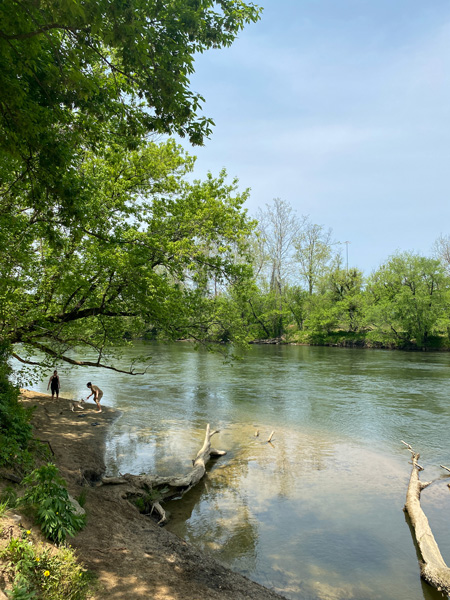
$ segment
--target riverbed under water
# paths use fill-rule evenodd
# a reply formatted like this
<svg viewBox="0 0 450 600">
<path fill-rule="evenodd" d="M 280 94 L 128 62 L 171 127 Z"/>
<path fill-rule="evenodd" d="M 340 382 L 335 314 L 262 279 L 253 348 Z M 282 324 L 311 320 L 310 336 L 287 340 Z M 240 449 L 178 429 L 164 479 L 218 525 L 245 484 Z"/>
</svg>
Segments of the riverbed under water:
<svg viewBox="0 0 450 600">
<path fill-rule="evenodd" d="M 106 457 L 109 474 L 151 472 L 169 475 L 188 471 L 203 440 L 206 423 L 221 432 L 213 437 L 213 447 L 227 451 L 227 455 L 214 461 L 205 480 L 180 500 L 166 504 L 172 516 L 168 529 L 199 547 L 214 553 L 221 562 L 293 600 L 438 600 L 442 595 L 421 582 L 416 552 L 403 508 L 410 471 L 409 453 L 400 440 L 406 441 L 421 453 L 422 479 L 443 479 L 423 492 L 423 505 L 447 565 L 450 561 L 450 491 L 446 484 L 450 481 L 439 464 L 450 466 L 449 430 L 450 426 L 450 353 L 416 353 L 293 346 L 253 346 L 242 361 L 226 364 L 221 356 L 195 350 L 188 344 L 137 343 L 126 351 L 120 365 L 125 369 L 137 354 L 152 355 L 147 374 L 133 377 L 105 370 L 60 367 L 61 396 L 76 398 L 87 395 L 86 381 L 91 381 L 104 390 L 103 403 L 124 412 L 109 434 Z M 46 381 L 33 389 L 46 392 Z M 272 443 L 266 441 L 273 430 Z"/>
</svg>

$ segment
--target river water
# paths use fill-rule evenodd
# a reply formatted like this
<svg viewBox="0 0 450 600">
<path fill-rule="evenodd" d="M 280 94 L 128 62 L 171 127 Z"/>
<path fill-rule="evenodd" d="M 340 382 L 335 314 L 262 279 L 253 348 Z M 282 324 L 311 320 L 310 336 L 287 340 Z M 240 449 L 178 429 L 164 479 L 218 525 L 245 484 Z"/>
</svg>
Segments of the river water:
<svg viewBox="0 0 450 600">
<path fill-rule="evenodd" d="M 293 600 L 436 600 L 443 596 L 421 582 L 416 553 L 403 509 L 410 470 L 409 453 L 400 440 L 406 441 L 421 453 L 422 479 L 443 479 L 423 492 L 423 506 L 447 564 L 450 564 L 450 493 L 441 463 L 450 467 L 450 354 L 416 353 L 293 346 L 254 346 L 242 361 L 226 364 L 221 356 L 195 350 L 188 344 L 137 343 L 125 353 L 121 363 L 124 369 L 139 353 L 152 356 L 147 374 L 132 377 L 110 371 L 64 367 L 59 368 L 63 396 L 77 398 L 87 395 L 86 381 L 90 380 L 104 390 L 104 404 L 124 411 L 109 435 L 106 458 L 109 474 L 151 472 L 169 475 L 188 471 L 203 440 L 206 423 L 221 431 L 213 439 L 214 448 L 227 450 L 227 455 L 213 462 L 205 480 L 182 499 L 166 504 L 172 516 L 168 528 L 188 541 L 215 554 L 221 562 Z M 33 389 L 46 392 L 46 381 Z M 272 444 L 266 441 L 273 430 Z"/>
</svg>

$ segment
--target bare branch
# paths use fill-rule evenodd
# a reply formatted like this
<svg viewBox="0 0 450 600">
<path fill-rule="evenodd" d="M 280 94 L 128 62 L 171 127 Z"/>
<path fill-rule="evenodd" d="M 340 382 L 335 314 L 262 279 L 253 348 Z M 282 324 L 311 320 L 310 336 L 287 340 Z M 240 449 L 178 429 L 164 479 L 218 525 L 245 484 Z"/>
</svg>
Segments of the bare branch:
<svg viewBox="0 0 450 600">
<path fill-rule="evenodd" d="M 157 494 L 157 498 L 151 502 L 151 511 L 155 510 L 161 517 L 159 524 L 166 522 L 168 518 L 160 503 L 161 501 L 175 497 L 181 497 L 193 487 L 202 479 L 206 472 L 206 465 L 211 457 L 217 457 L 225 455 L 226 451 L 219 451 L 211 448 L 211 437 L 220 431 L 216 430 L 211 432 L 209 423 L 206 428 L 205 436 L 203 444 L 192 463 L 192 468 L 186 475 L 171 477 L 164 477 L 145 474 L 139 475 L 125 474 L 118 477 L 102 477 L 102 483 L 106 485 L 128 485 L 129 488 L 126 493 L 127 498 L 138 497 L 142 497 L 142 490 L 146 491 L 152 490 L 153 494 Z"/>
<path fill-rule="evenodd" d="M 37 342 L 29 342 L 31 346 L 33 346 L 45 353 L 53 357 L 61 360 L 70 364 L 77 366 L 102 368 L 114 371 L 131 375 L 142 375 L 146 373 L 146 371 L 140 372 L 133 371 L 132 366 L 128 371 L 116 368 L 112 366 L 101 364 L 100 362 L 82 361 L 76 360 L 63 355 L 59 354 L 55 351 L 41 343 Z"/>
<path fill-rule="evenodd" d="M 39 362 L 37 362 L 21 358 L 20 356 L 15 353 L 12 353 L 11 355 L 20 362 L 24 364 L 27 364 L 37 366 L 44 366 L 43 363 Z"/>
<path fill-rule="evenodd" d="M 404 509 L 408 514 L 410 518 L 416 542 L 421 555 L 422 561 L 420 564 L 421 574 L 422 578 L 435 588 L 446 593 L 450 593 L 450 570 L 444 561 L 432 532 L 427 518 L 421 507 L 420 500 L 420 493 L 428 484 L 420 482 L 419 478 L 417 461 L 420 455 L 414 453 L 412 459 L 412 469 L 406 497 L 406 503 Z"/>
</svg>

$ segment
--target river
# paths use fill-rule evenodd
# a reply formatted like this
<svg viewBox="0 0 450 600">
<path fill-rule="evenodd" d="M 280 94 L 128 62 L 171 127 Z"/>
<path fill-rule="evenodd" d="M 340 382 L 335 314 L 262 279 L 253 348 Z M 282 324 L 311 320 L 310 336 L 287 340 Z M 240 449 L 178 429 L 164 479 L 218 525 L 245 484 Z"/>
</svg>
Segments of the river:
<svg viewBox="0 0 450 600">
<path fill-rule="evenodd" d="M 151 472 L 169 474 L 186 472 L 202 443 L 206 424 L 221 431 L 213 439 L 213 446 L 228 453 L 213 463 L 205 480 L 182 499 L 166 504 L 172 518 L 167 528 L 199 547 L 214 553 L 221 562 L 293 600 L 436 600 L 443 596 L 420 581 L 416 552 L 403 508 L 410 471 L 409 453 L 400 440 L 406 441 L 421 453 L 422 479 L 446 478 L 440 464 L 450 466 L 449 430 L 450 426 L 450 354 L 417 353 L 294 346 L 253 346 L 243 360 L 229 364 L 221 356 L 196 350 L 184 343 L 168 345 L 141 342 L 128 349 L 120 363 L 124 369 L 139 353 L 152 356 L 147 373 L 132 377 L 110 371 L 59 366 L 63 396 L 77 398 L 87 395 L 86 381 L 91 381 L 104 390 L 104 404 L 124 411 L 109 434 L 106 457 L 109 474 Z M 447 565 L 450 561 L 450 492 L 445 480 L 428 488 L 423 494 L 423 505 Z M 32 389 L 46 391 L 46 381 Z M 266 441 L 273 430 L 272 444 Z"/>
</svg>

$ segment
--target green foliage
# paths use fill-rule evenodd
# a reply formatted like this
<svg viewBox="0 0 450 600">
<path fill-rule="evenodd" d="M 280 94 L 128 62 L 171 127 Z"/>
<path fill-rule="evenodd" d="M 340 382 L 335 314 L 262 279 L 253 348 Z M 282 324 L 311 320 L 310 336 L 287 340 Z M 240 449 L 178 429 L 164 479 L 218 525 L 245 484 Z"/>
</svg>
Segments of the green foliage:
<svg viewBox="0 0 450 600">
<path fill-rule="evenodd" d="M 81 508 L 85 508 L 84 507 L 86 503 L 87 497 L 86 491 L 83 489 L 79 495 L 76 499 Z"/>
<path fill-rule="evenodd" d="M 75 515 L 75 510 L 70 500 L 64 481 L 55 465 L 49 463 L 37 469 L 23 479 L 22 483 L 26 488 L 25 494 L 20 500 L 21 504 L 32 508 L 44 534 L 50 540 L 57 543 L 63 543 L 68 536 L 72 536 L 85 526 L 85 515 Z"/>
<path fill-rule="evenodd" d="M 9 505 L 8 501 L 4 500 L 0 500 L 0 518 L 4 516 L 4 515 L 7 511 L 9 507 Z"/>
<path fill-rule="evenodd" d="M 144 513 L 146 510 L 146 505 L 143 498 L 141 497 L 139 497 L 133 500 L 135 505 L 141 513 Z"/>
<path fill-rule="evenodd" d="M 298 286 L 287 286 L 285 297 L 286 299 L 286 304 L 291 314 L 291 321 L 294 320 L 294 324 L 296 325 L 298 330 L 302 330 L 304 326 L 304 321 L 308 314 L 309 294 L 307 291 Z"/>
<path fill-rule="evenodd" d="M 202 182 L 185 180 L 195 162 L 171 141 L 159 144 L 150 142 L 152 133 L 184 135 L 198 145 L 211 133 L 212 121 L 201 114 L 202 97 L 189 88 L 195 53 L 230 45 L 245 24 L 259 19 L 260 9 L 241 0 L 209 0 L 160 2 L 156 0 L 131 0 L 125 3 L 102 0 L 39 2 L 6 0 L 0 4 L 0 328 L 3 340 L 20 346 L 25 361 L 38 349 L 50 356 L 44 366 L 67 354 L 73 346 L 97 348 L 101 365 L 111 359 L 111 349 L 131 336 L 142 323 L 168 338 L 191 337 L 205 340 L 224 308 L 215 302 L 205 303 L 212 279 L 219 286 L 236 285 L 248 276 L 245 244 L 252 226 L 241 207 L 248 194 L 237 194 L 237 182 L 227 183 L 225 171 Z M 234 335 L 228 324 L 223 336 L 232 339 Z M 32 371 L 23 383 L 40 376 Z"/>
<path fill-rule="evenodd" d="M 31 413 L 23 408 L 18 402 L 19 392 L 18 388 L 11 383 L 8 378 L 11 371 L 8 362 L 10 354 L 10 347 L 8 343 L 0 340 L 0 466 L 8 467 L 23 473 L 31 467 L 33 460 L 29 448 L 32 435 L 30 420 Z"/>
<path fill-rule="evenodd" d="M 327 295 L 333 306 L 338 322 L 338 326 L 343 329 L 350 332 L 357 332 L 363 327 L 364 323 L 365 301 L 362 293 L 363 279 L 362 272 L 355 268 L 349 269 L 336 268 L 330 270 L 321 282 L 322 293 Z"/>
<path fill-rule="evenodd" d="M 306 220 L 300 233 L 295 240 L 296 258 L 298 264 L 299 274 L 305 283 L 309 293 L 312 294 L 320 277 L 324 275 L 333 256 L 331 237 L 331 230 L 327 230 L 322 226 Z"/>
<path fill-rule="evenodd" d="M 282 336 L 287 341 L 327 345 L 422 349 L 448 349 L 450 342 L 450 277 L 439 261 L 409 253 L 401 253 L 394 256 L 366 281 L 358 268 L 342 269 L 337 260 L 335 268 L 329 267 L 326 273 L 316 280 L 315 291 L 294 285 L 285 285 L 280 294 L 274 295 L 269 291 L 264 291 L 264 287 L 251 289 L 245 315 L 255 339 L 274 337 L 276 325 L 282 325 Z M 279 309 L 288 308 L 288 312 Z"/>
<path fill-rule="evenodd" d="M 141 513 L 147 513 L 151 512 L 154 503 L 159 502 L 163 499 L 165 494 L 169 491 L 168 487 L 164 486 L 160 488 L 151 488 L 146 490 L 143 496 L 136 497 L 133 501 L 135 505 Z"/>
<path fill-rule="evenodd" d="M 436 260 L 405 252 L 392 257 L 368 281 L 368 292 L 371 302 L 367 317 L 377 328 L 389 332 L 396 341 L 404 345 L 415 344 L 420 348 L 429 346 L 431 335 L 444 331 L 448 323 L 450 281 L 442 265 Z"/>
<path fill-rule="evenodd" d="M 2 491 L 0 495 L 0 500 L 1 506 L 7 507 L 5 509 L 14 508 L 17 504 L 18 500 L 17 497 L 17 493 L 15 489 L 11 486 L 6 486 Z"/>
<path fill-rule="evenodd" d="M 18 600 L 35 598 L 45 600 L 84 600 L 88 598 L 92 589 L 92 576 L 80 566 L 72 549 L 65 547 L 61 547 L 55 550 L 34 545 L 25 531 L 23 539 L 11 538 L 6 547 L 0 550 L 0 559 L 5 563 L 4 574 L 12 586 L 12 590 L 8 592 L 8 598 Z"/>
<path fill-rule="evenodd" d="M 338 327 L 339 323 L 339 309 L 329 296 L 315 296 L 311 298 L 308 317 L 305 320 L 305 327 L 310 333 L 311 338 L 314 343 L 321 343 L 332 331 Z"/>
<path fill-rule="evenodd" d="M 28 240 L 22 255 L 6 256 L 0 263 L 0 295 L 5 301 L 0 310 L 0 323 L 4 333 L 12 343 L 21 342 L 20 354 L 42 350 L 54 359 L 64 355 L 74 346 L 97 348 L 101 365 L 111 360 L 112 350 L 145 325 L 156 329 L 159 335 L 172 339 L 188 337 L 207 341 L 222 321 L 223 337 L 237 343 L 242 341 L 242 325 L 235 310 L 226 314 L 223 303 L 214 296 L 213 288 L 239 287 L 252 275 L 248 263 L 248 239 L 254 226 L 241 207 L 249 194 L 237 192 L 237 181 L 228 182 L 224 170 L 216 179 L 210 174 L 205 182 L 189 183 L 183 179 L 192 168 L 192 161 L 172 140 L 161 144 L 147 143 L 137 150 L 127 151 L 117 146 L 109 147 L 103 159 L 85 152 L 83 166 L 85 184 L 91 191 L 83 209 L 89 223 L 77 222 L 46 237 L 41 223 L 21 217 L 23 229 L 19 238 Z M 17 269 L 9 270 L 15 259 Z"/>
<path fill-rule="evenodd" d="M 27 195 L 31 206 L 49 215 L 58 215 L 62 219 L 83 217 L 83 202 L 89 198 L 89 189 L 84 185 L 83 173 L 77 171 L 84 149 L 93 150 L 106 141 L 120 140 L 125 148 L 136 148 L 149 133 L 174 133 L 188 137 L 193 144 L 200 144 L 210 135 L 213 121 L 201 114 L 202 96 L 190 89 L 190 76 L 194 71 L 194 56 L 209 49 L 229 46 L 245 24 L 259 19 L 260 9 L 241 0 L 210 0 L 161 2 L 157 0 L 131 0 L 125 3 L 102 0 L 37 2 L 25 0 L 19 4 L 12 0 L 3 0 L 0 5 L 0 84 L 2 109 L 0 113 L 0 148 L 3 159 L 0 165 L 0 179 L 8 191 L 12 185 L 16 196 Z"/>
<path fill-rule="evenodd" d="M 450 347 L 450 282 L 448 266 L 448 237 L 440 236 L 435 249 L 442 262 L 407 252 L 395 255 L 366 281 L 359 269 L 343 267 L 341 254 L 332 248 L 338 244 L 331 241 L 331 231 L 310 222 L 308 217 L 298 219 L 289 204 L 276 198 L 264 211 L 259 211 L 259 235 L 252 242 L 253 262 L 257 278 L 254 286 L 248 286 L 248 306 L 243 313 L 254 338 L 278 338 L 299 343 L 350 345 L 364 345 L 373 347 L 437 349 Z"/>
</svg>

